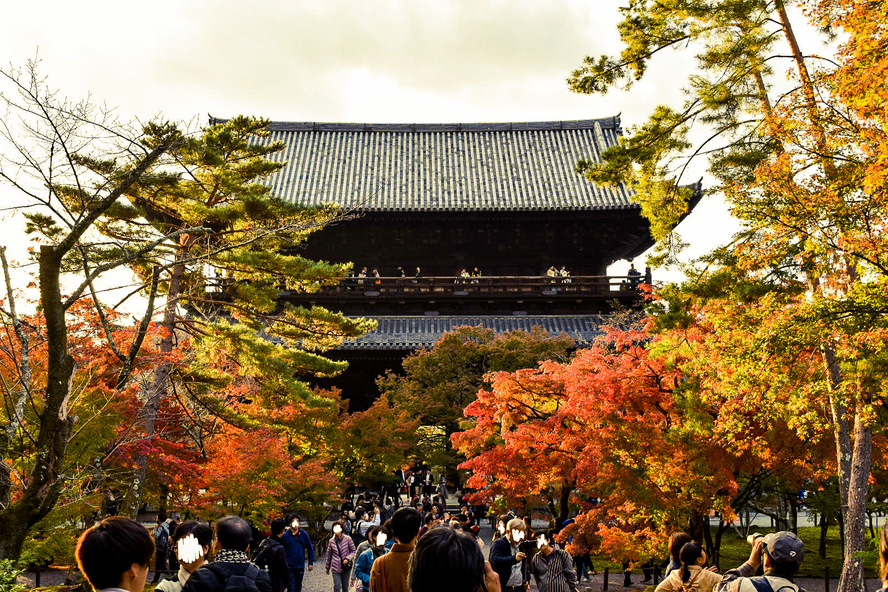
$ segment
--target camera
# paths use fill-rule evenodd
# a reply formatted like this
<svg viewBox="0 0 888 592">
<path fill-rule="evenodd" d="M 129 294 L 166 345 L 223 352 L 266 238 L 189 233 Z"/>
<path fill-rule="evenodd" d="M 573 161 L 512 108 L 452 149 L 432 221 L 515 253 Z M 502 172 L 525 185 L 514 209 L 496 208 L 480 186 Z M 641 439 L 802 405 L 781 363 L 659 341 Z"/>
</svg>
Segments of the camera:
<svg viewBox="0 0 888 592">
<path fill-rule="evenodd" d="M 749 535 L 748 534 L 747 540 L 748 544 L 753 545 L 755 545 L 756 541 L 761 538 L 766 536 L 760 533 L 754 533 Z"/>
<path fill-rule="evenodd" d="M 519 551 L 524 553 L 529 557 L 537 549 L 536 540 L 526 540 L 519 543 L 518 548 Z"/>
<path fill-rule="evenodd" d="M 747 536 L 747 541 L 750 545 L 755 546 L 756 542 L 764 537 L 765 535 L 758 533 L 754 533 Z M 767 544 L 763 542 L 763 543 L 760 549 L 760 556 L 768 552 L 767 548 Z"/>
</svg>

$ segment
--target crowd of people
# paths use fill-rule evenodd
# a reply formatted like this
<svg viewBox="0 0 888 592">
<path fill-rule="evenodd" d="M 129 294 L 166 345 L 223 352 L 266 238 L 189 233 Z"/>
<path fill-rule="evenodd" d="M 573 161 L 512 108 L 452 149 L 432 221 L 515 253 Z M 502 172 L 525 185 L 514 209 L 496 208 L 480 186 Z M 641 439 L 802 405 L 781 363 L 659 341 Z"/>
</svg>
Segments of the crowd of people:
<svg viewBox="0 0 888 592">
<path fill-rule="evenodd" d="M 413 273 L 409 273 L 400 265 L 392 276 L 382 276 L 377 268 L 369 269 L 365 266 L 354 272 L 350 280 L 359 286 L 366 286 L 381 285 L 383 277 L 389 277 L 402 278 L 406 281 L 417 283 L 424 276 L 420 267 L 416 267 Z M 650 281 L 650 268 L 646 268 L 644 275 L 634 267 L 634 263 L 630 263 L 626 278 L 622 280 L 621 289 L 636 289 L 642 281 Z M 563 265 L 559 267 L 552 265 L 542 274 L 554 283 L 572 283 L 570 270 Z M 454 284 L 477 284 L 483 276 L 479 268 L 475 266 L 471 271 L 466 267 L 462 267 L 456 275 L 454 280 Z"/>
<path fill-rule="evenodd" d="M 414 500 L 386 516 L 377 496 L 360 496 L 351 509 L 344 505 L 339 519 L 332 522 L 331 535 L 320 558 L 298 516 L 277 517 L 269 522 L 267 535 L 256 542 L 255 529 L 240 517 L 226 516 L 211 524 L 190 519 L 175 525 L 168 539 L 179 567 L 177 574 L 158 583 L 156 590 L 168 592 L 301 592 L 304 574 L 322 560 L 335 592 L 432 592 L 527 592 L 532 580 L 540 592 L 577 592 L 582 573 L 577 560 L 561 546 L 569 542 L 553 530 L 533 530 L 529 517 L 522 518 L 509 514 L 497 516 L 492 545 L 485 560 L 483 540 L 479 539 L 479 509 L 465 505 L 451 517 L 438 497 Z M 674 534 L 669 540 L 669 561 L 656 592 L 800 592 L 793 579 L 806 554 L 803 543 L 794 533 L 782 531 L 764 536 L 752 535 L 749 560 L 722 575 L 707 565 L 707 555 L 702 545 L 683 532 Z M 80 569 L 95 590 L 143 592 L 152 557 L 161 552 L 156 535 L 129 518 L 110 517 L 82 533 L 75 552 Z M 884 526 L 880 541 L 881 578 L 888 579 L 888 525 Z"/>
</svg>

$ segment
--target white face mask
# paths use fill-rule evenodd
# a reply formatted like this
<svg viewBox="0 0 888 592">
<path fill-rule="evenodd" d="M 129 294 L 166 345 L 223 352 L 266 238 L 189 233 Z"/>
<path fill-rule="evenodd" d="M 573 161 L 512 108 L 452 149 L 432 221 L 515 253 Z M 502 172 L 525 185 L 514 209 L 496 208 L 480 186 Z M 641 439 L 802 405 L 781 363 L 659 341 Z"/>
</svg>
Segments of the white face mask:
<svg viewBox="0 0 888 592">
<path fill-rule="evenodd" d="M 341 526 L 337 525 L 336 524 L 333 528 L 334 535 L 335 534 L 339 534 L 343 531 L 342 530 Z"/>
<path fill-rule="evenodd" d="M 540 536 L 537 541 L 537 545 L 538 549 L 542 549 L 544 547 L 548 545 L 548 541 L 546 540 L 544 536 Z"/>
<path fill-rule="evenodd" d="M 200 559 L 204 555 L 204 551 L 194 535 L 189 533 L 188 535 L 178 540 L 177 545 L 177 552 L 179 560 L 183 563 L 190 564 Z"/>
<path fill-rule="evenodd" d="M 511 532 L 512 536 L 512 540 L 517 543 L 524 539 L 524 532 L 523 530 L 513 529 Z"/>
<path fill-rule="evenodd" d="M 387 535 L 383 533 L 379 533 L 376 538 L 376 545 L 379 546 L 383 546 L 386 544 L 387 540 Z"/>
<path fill-rule="evenodd" d="M 293 520 L 291 523 L 291 527 L 295 529 L 298 529 L 299 527 L 299 521 L 297 520 Z"/>
</svg>

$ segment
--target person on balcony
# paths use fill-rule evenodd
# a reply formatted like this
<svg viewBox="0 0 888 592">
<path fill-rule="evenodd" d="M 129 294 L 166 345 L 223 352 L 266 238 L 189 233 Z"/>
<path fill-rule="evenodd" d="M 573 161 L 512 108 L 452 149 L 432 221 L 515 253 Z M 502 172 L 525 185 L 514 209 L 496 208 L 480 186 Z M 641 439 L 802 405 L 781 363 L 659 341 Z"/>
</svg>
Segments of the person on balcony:
<svg viewBox="0 0 888 592">
<path fill-rule="evenodd" d="M 629 280 L 630 286 L 632 289 L 636 289 L 641 281 L 641 273 L 634 267 L 634 262 L 630 262 L 630 268 L 627 273 Z"/>
</svg>

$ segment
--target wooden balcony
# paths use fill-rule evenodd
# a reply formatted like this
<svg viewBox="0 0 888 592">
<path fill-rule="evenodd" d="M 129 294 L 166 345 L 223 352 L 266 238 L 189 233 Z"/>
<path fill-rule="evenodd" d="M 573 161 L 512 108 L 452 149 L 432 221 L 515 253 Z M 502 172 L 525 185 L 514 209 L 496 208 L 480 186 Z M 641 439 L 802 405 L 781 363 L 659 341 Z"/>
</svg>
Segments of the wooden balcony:
<svg viewBox="0 0 888 592">
<path fill-rule="evenodd" d="M 350 314 L 429 314 L 476 313 L 480 314 L 526 312 L 553 314 L 596 312 L 608 312 L 616 301 L 624 306 L 635 307 L 640 303 L 638 284 L 651 278 L 623 276 L 584 276 L 551 278 L 546 276 L 490 276 L 467 278 L 448 276 L 424 276 L 419 278 L 401 277 L 389 277 L 345 278 L 336 284 L 316 286 L 313 291 L 283 290 L 281 300 L 298 305 L 318 305 Z"/>
</svg>

